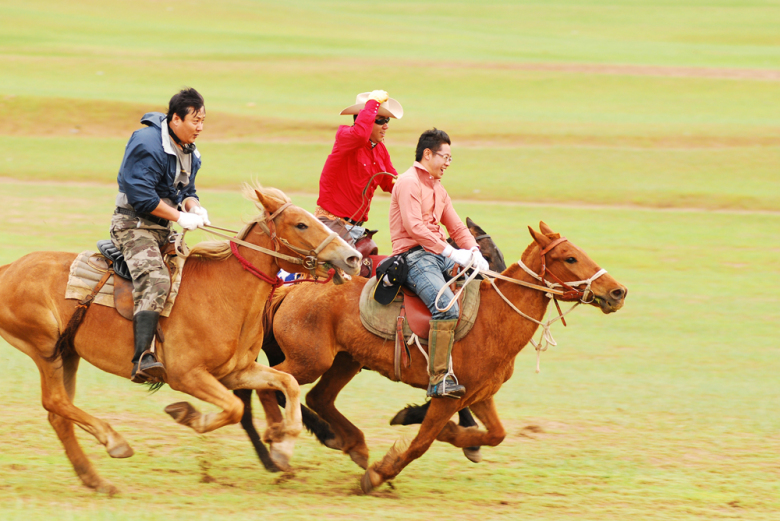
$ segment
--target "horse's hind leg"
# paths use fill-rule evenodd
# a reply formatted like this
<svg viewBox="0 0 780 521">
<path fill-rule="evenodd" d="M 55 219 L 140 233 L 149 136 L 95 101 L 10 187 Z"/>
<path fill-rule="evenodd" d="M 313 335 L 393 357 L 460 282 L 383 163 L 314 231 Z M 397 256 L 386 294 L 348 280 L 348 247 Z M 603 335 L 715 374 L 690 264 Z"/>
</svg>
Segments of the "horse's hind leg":
<svg viewBox="0 0 780 521">
<path fill-rule="evenodd" d="M 111 483 L 99 476 L 81 447 L 75 435 L 73 422 L 53 412 L 49 412 L 48 419 L 63 444 L 66 454 L 71 462 L 77 475 L 85 485 L 98 491 L 112 495 L 119 492 Z M 63 361 L 63 376 L 65 389 L 70 400 L 74 400 L 76 385 L 76 373 L 79 365 L 80 357 L 74 355 Z"/>
<path fill-rule="evenodd" d="M 358 373 L 362 369 L 362 364 L 357 363 L 348 353 L 342 352 L 337 354 L 332 365 L 322 376 L 319 381 L 306 396 L 307 405 L 329 423 L 336 436 L 334 441 L 326 445 L 332 448 L 339 448 L 350 456 L 352 460 L 362 468 L 367 468 L 369 453 L 363 433 L 335 408 L 335 401 L 339 393 Z"/>
<path fill-rule="evenodd" d="M 111 457 L 118 458 L 125 458 L 133 455 L 133 451 L 121 435 L 116 432 L 109 424 L 92 416 L 73 405 L 70 395 L 75 392 L 75 376 L 79 358 L 74 355 L 70 357 L 53 362 L 48 362 L 39 357 L 34 358 L 41 374 L 42 402 L 45 409 L 66 421 L 72 422 L 91 434 L 104 446 Z M 68 391 L 67 385 L 72 385 L 72 391 Z"/>
</svg>

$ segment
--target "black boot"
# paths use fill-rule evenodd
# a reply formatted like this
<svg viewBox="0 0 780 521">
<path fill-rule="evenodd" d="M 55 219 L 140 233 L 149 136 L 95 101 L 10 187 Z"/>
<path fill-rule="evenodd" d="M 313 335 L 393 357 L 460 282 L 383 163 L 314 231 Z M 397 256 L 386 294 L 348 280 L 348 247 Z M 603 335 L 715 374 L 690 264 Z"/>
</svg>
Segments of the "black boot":
<svg viewBox="0 0 780 521">
<path fill-rule="evenodd" d="M 141 311 L 133 316 L 133 324 L 135 353 L 132 360 L 133 366 L 131 377 L 131 381 L 138 383 L 144 383 L 148 381 L 154 382 L 163 382 L 166 375 L 165 369 L 162 363 L 157 360 L 155 355 L 149 351 L 152 341 L 154 337 L 160 314 L 153 311 Z"/>
</svg>

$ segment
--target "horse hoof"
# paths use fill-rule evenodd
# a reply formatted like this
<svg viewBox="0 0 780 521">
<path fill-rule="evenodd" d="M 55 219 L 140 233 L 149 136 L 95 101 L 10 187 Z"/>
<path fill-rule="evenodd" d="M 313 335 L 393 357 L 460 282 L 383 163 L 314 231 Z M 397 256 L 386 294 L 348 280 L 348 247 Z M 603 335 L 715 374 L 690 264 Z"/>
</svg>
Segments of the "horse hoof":
<svg viewBox="0 0 780 521">
<path fill-rule="evenodd" d="M 179 402 L 169 405 L 163 410 L 168 414 L 178 423 L 185 425 L 190 425 L 200 414 L 189 402 Z"/>
<path fill-rule="evenodd" d="M 107 451 L 109 455 L 113 458 L 128 458 L 134 455 L 134 451 L 125 441 L 111 448 Z"/>
<path fill-rule="evenodd" d="M 400 411 L 390 420 L 390 425 L 406 425 L 405 421 L 406 419 L 407 409 L 404 409 Z"/>
<path fill-rule="evenodd" d="M 113 485 L 109 482 L 103 481 L 95 488 L 96 492 L 101 494 L 105 494 L 111 497 L 115 496 L 119 493 L 119 489 L 118 489 Z"/>
<path fill-rule="evenodd" d="M 467 448 L 463 448 L 463 452 L 466 458 L 474 463 L 478 463 L 482 461 L 482 457 L 480 447 L 469 447 Z"/>
<path fill-rule="evenodd" d="M 322 442 L 325 446 L 332 449 L 341 451 L 342 449 L 343 443 L 339 435 L 333 435 L 335 436 Z"/>
<path fill-rule="evenodd" d="M 122 436 L 114 432 L 108 434 L 108 440 L 106 444 L 106 449 L 109 455 L 113 458 L 127 458 L 133 456 L 134 452 L 133 450 Z"/>
<path fill-rule="evenodd" d="M 376 472 L 371 469 L 367 469 L 362 478 L 360 483 L 362 492 L 366 494 L 370 493 L 373 489 L 381 483 L 381 478 Z M 374 481 L 378 481 L 375 485 Z"/>
<path fill-rule="evenodd" d="M 363 469 L 366 470 L 368 467 L 368 456 L 355 450 L 348 453 L 353 462 L 354 462 Z"/>
<path fill-rule="evenodd" d="M 279 471 L 280 470 L 286 472 L 291 470 L 291 467 L 289 463 L 289 457 L 286 455 L 272 449 L 270 452 L 271 459 Z"/>
</svg>

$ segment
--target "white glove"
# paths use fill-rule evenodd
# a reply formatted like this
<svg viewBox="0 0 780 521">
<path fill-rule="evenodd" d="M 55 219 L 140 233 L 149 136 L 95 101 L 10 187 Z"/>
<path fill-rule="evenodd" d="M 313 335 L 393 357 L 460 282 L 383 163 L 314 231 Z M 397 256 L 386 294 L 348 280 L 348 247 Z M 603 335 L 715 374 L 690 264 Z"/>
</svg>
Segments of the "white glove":
<svg viewBox="0 0 780 521">
<path fill-rule="evenodd" d="M 196 205 L 190 209 L 190 212 L 200 216 L 203 220 L 204 224 L 211 225 L 211 223 L 208 217 L 208 213 L 206 209 L 198 205 Z"/>
<path fill-rule="evenodd" d="M 368 100 L 374 100 L 381 104 L 388 100 L 388 93 L 383 90 L 375 90 L 369 93 Z"/>
<path fill-rule="evenodd" d="M 194 230 L 204 225 L 204 220 L 201 216 L 194 213 L 180 212 L 180 216 L 176 222 L 185 229 L 190 230 Z"/>
<path fill-rule="evenodd" d="M 470 250 L 474 256 L 475 263 L 472 265 L 480 271 L 484 271 L 489 270 L 489 264 L 485 258 L 482 256 L 479 247 L 474 246 Z"/>
<path fill-rule="evenodd" d="M 452 246 L 448 245 L 442 253 L 444 256 L 449 258 L 461 266 L 465 267 L 470 264 L 473 256 L 473 252 L 469 250 L 461 249 L 454 249 Z"/>
</svg>

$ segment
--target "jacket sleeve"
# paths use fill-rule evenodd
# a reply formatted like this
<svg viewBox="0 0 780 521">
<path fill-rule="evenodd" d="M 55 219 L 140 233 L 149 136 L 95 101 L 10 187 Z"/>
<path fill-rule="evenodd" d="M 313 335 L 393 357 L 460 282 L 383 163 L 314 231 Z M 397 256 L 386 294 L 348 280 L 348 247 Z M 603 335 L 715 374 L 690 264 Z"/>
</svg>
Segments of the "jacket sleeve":
<svg viewBox="0 0 780 521">
<path fill-rule="evenodd" d="M 470 249 L 477 246 L 476 240 L 457 214 L 452 205 L 451 199 L 447 196 L 445 203 L 444 209 L 442 213 L 441 222 L 446 228 L 451 238 L 463 249 Z"/>
<path fill-rule="evenodd" d="M 370 99 L 359 113 L 356 120 L 352 126 L 342 126 L 339 130 L 336 136 L 336 145 L 342 151 L 352 150 L 364 146 L 368 142 L 373 130 L 374 121 L 376 118 L 379 105 L 377 101 Z"/>
<path fill-rule="evenodd" d="M 440 255 L 448 244 L 443 241 L 429 230 L 423 219 L 422 212 L 422 206 L 420 198 L 421 193 L 416 183 L 410 177 L 395 187 L 396 192 L 393 196 L 397 198 L 401 217 L 404 228 L 411 237 L 427 251 Z"/>
<path fill-rule="evenodd" d="M 396 179 L 389 176 L 384 175 L 380 177 L 379 184 L 383 191 L 388 193 L 392 193 L 395 185 Z M 390 160 L 389 153 L 387 159 L 387 172 L 394 174 L 397 178 L 398 173 L 392 164 Z"/>
<path fill-rule="evenodd" d="M 160 199 L 155 188 L 162 178 L 164 170 L 155 157 L 142 146 L 133 146 L 127 153 L 119 175 L 123 179 L 122 188 L 126 195 L 129 203 L 138 213 L 149 213 L 158 206 Z"/>
</svg>

